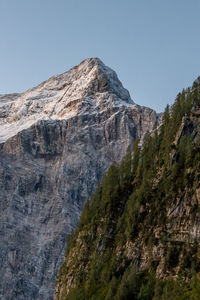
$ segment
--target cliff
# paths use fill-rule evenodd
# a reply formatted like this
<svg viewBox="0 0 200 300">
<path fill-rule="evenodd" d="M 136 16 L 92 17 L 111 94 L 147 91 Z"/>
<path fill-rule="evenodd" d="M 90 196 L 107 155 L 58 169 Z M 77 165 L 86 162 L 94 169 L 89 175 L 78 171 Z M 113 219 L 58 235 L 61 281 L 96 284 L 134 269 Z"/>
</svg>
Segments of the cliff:
<svg viewBox="0 0 200 300">
<path fill-rule="evenodd" d="M 153 130 L 158 120 L 156 112 L 148 108 L 134 104 L 127 90 L 122 85 L 114 71 L 107 67 L 98 58 L 90 58 L 63 74 L 55 76 L 22 94 L 0 95 L 0 102 L 0 236 L 0 278 L 0 298 L 6 300 L 33 299 L 49 300 L 53 298 L 55 282 L 58 271 L 64 259 L 68 236 L 76 226 L 80 216 L 84 202 L 95 190 L 98 183 L 113 162 L 119 162 L 136 139 L 143 140 L 145 133 Z"/>
</svg>

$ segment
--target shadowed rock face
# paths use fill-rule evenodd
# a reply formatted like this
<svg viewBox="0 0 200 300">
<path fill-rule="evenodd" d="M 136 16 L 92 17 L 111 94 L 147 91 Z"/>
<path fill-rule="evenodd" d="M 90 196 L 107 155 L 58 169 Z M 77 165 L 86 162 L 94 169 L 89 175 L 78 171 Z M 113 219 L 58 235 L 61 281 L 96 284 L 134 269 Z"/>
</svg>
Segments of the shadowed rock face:
<svg viewBox="0 0 200 300">
<path fill-rule="evenodd" d="M 50 79 L 37 87 L 22 94 L 5 95 L 0 97 L 0 112 L 5 111 L 1 115 L 1 123 L 0 127 L 4 142 L 0 144 L 0 278 L 0 298 L 5 300 L 32 299 L 51 300 L 53 296 L 56 276 L 59 268 L 64 258 L 67 239 L 70 233 L 76 226 L 85 200 L 93 191 L 112 162 L 119 162 L 126 152 L 127 148 L 136 138 L 141 139 L 147 131 L 152 131 L 157 121 L 157 116 L 154 110 L 133 104 L 128 92 L 120 83 L 115 72 L 108 68 L 98 59 L 88 59 L 68 72 Z M 13 135 L 9 130 L 16 124 Z M 31 105 L 38 109 L 36 114 Z M 33 102 L 33 93 L 36 100 Z M 61 89 L 65 89 L 61 95 Z M 44 115 L 47 110 L 49 114 Z M 22 106 L 26 106 L 26 111 Z"/>
</svg>

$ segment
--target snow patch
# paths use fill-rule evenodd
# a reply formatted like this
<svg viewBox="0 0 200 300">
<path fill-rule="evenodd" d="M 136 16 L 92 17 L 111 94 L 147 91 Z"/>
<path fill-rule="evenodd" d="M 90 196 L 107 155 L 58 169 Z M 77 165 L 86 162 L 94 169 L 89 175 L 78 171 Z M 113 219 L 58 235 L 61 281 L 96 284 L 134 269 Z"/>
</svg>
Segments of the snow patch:
<svg viewBox="0 0 200 300">
<path fill-rule="evenodd" d="M 69 119 L 77 115 L 90 114 L 103 111 L 109 107 L 119 107 L 124 106 L 129 107 L 133 107 L 134 103 L 131 99 L 128 91 L 124 89 L 115 72 L 111 69 L 107 67 L 97 58 L 91 58 L 84 61 L 79 65 L 60 75 L 55 76 L 35 87 L 21 94 L 0 95 L 0 144 L 15 135 L 22 130 L 28 128 L 35 123 L 41 120 Z M 93 83 L 97 78 L 102 73 L 108 82 L 109 90 L 105 92 L 100 92 L 91 90 Z"/>
</svg>

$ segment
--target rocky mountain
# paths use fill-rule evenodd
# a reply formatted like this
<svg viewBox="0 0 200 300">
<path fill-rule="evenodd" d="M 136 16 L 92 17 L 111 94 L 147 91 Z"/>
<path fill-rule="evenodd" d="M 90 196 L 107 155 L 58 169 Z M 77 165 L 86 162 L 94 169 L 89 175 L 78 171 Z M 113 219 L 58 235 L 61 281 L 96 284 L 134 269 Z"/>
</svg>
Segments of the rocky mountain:
<svg viewBox="0 0 200 300">
<path fill-rule="evenodd" d="M 56 277 L 61 264 L 64 259 L 66 246 L 69 234 L 76 227 L 84 202 L 94 191 L 98 183 L 113 162 L 119 162 L 136 139 L 142 141 L 146 132 L 151 132 L 159 120 L 158 114 L 151 109 L 134 104 L 127 90 L 122 85 L 114 71 L 107 67 L 97 58 L 92 58 L 84 61 L 64 74 L 53 77 L 34 88 L 20 94 L 0 95 L 0 249 L 0 298 L 6 300 L 49 300 L 53 298 Z"/>
<path fill-rule="evenodd" d="M 113 164 L 94 194 L 86 203 L 78 226 L 71 238 L 67 249 L 65 262 L 60 270 L 56 290 L 55 300 L 73 299 L 82 300 L 102 300 L 126 300 L 130 299 L 139 300 L 196 300 L 200 299 L 200 167 L 200 78 L 194 82 L 192 87 L 182 91 L 177 97 L 173 106 L 167 107 L 163 116 L 163 122 L 158 131 L 146 136 L 142 148 L 138 146 L 138 141 L 134 145 L 134 153 L 128 153 L 119 165 Z"/>
</svg>

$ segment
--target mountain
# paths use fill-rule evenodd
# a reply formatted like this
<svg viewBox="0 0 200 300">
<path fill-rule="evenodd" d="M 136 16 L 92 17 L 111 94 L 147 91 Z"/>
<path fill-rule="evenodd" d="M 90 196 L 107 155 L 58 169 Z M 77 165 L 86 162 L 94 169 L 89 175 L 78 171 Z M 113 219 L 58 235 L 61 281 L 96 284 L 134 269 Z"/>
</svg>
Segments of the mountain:
<svg viewBox="0 0 200 300">
<path fill-rule="evenodd" d="M 200 158 L 200 78 L 198 78 L 191 87 L 179 93 L 172 107 L 167 106 L 163 118 L 162 125 L 152 134 L 146 134 L 142 148 L 138 144 L 138 140 L 134 144 L 134 151 L 127 153 L 121 163 L 112 165 L 93 195 L 86 203 L 77 228 L 71 236 L 67 249 L 65 261 L 60 270 L 56 287 L 55 300 L 104 300 L 131 300 L 196 300 L 200 299 Z"/>
<path fill-rule="evenodd" d="M 101 113 L 110 106 L 128 106 L 133 104 L 128 91 L 124 89 L 115 72 L 106 66 L 97 58 L 93 58 L 84 61 L 79 65 L 73 68 L 68 72 L 51 78 L 38 86 L 22 94 L 13 94 L 0 96 L 1 103 L 0 110 L 0 130 L 1 128 L 0 142 L 4 141 L 18 133 L 20 131 L 28 128 L 32 125 L 41 120 L 57 120 L 68 119 L 74 116 L 97 112 Z"/>
<path fill-rule="evenodd" d="M 92 194 L 105 173 L 113 162 L 119 162 L 126 153 L 128 146 L 132 147 L 134 140 L 139 139 L 141 143 L 147 131 L 151 132 L 160 121 L 160 117 L 156 112 L 149 108 L 136 105 L 131 99 L 128 91 L 124 89 L 115 72 L 106 66 L 97 58 L 91 58 L 84 61 L 64 74 L 53 77 L 34 88 L 20 94 L 0 95 L 0 238 L 0 298 L 7 300 L 13 299 L 18 300 L 49 300 L 53 298 L 56 276 L 65 256 L 65 250 L 69 235 L 76 226 L 80 216 L 84 202 Z"/>
</svg>

